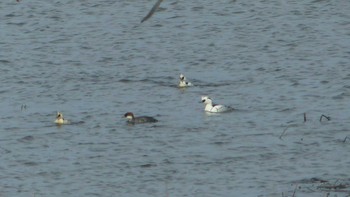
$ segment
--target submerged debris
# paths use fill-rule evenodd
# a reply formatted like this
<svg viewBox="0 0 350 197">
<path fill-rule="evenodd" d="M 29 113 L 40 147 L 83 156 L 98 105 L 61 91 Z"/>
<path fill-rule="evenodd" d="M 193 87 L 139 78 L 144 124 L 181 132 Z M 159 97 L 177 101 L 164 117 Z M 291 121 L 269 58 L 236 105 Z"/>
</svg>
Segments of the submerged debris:
<svg viewBox="0 0 350 197">
<path fill-rule="evenodd" d="M 345 189 L 349 188 L 349 185 L 350 187 L 350 185 L 343 184 L 339 183 L 341 184 L 327 184 L 321 185 L 317 187 L 319 189 L 328 191 L 331 190 L 335 190 L 339 192 L 345 192 L 350 192 L 350 190 L 349 189 L 346 191 Z"/>
<path fill-rule="evenodd" d="M 325 118 L 329 121 L 332 119 L 330 117 L 323 114 L 322 114 L 320 118 L 320 122 L 322 122 L 322 118 L 324 117 Z"/>
<path fill-rule="evenodd" d="M 285 133 L 289 127 L 291 125 L 288 125 L 283 131 L 281 135 L 280 134 L 279 139 L 283 140 L 282 137 Z"/>
<path fill-rule="evenodd" d="M 306 193 L 310 194 L 310 192 L 315 193 L 321 193 L 327 192 L 329 196 L 332 192 L 336 197 L 340 192 L 343 196 L 344 193 L 350 194 L 350 180 L 343 180 L 329 181 L 324 179 L 318 178 L 310 178 L 308 179 L 304 179 L 297 181 L 293 182 L 293 186 L 295 183 L 295 187 L 293 191 L 289 191 L 290 195 L 286 195 L 282 193 L 282 196 L 298 196 L 298 193 Z"/>
</svg>

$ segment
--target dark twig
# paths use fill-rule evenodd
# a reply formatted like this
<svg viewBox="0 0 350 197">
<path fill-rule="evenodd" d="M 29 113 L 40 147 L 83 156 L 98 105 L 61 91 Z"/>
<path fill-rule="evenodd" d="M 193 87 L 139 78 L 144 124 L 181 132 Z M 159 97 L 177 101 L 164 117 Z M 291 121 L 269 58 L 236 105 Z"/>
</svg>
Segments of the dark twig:
<svg viewBox="0 0 350 197">
<path fill-rule="evenodd" d="M 290 126 L 289 124 L 283 131 L 281 135 L 280 134 L 279 139 L 283 140 L 282 139 L 282 137 Z"/>
<path fill-rule="evenodd" d="M 298 185 L 296 185 L 293 193 L 292 197 L 295 197 L 295 195 Z"/>
<path fill-rule="evenodd" d="M 349 186 L 344 184 L 343 184 L 340 184 L 336 185 L 326 185 L 318 186 L 319 189 L 332 190 L 338 190 L 345 189 Z"/>
<path fill-rule="evenodd" d="M 304 113 L 304 122 L 308 121 L 307 120 L 306 117 L 306 113 Z"/>
<path fill-rule="evenodd" d="M 332 119 L 328 116 L 325 116 L 323 113 L 320 118 L 320 122 L 321 122 L 323 117 L 327 119 L 329 121 Z"/>
</svg>

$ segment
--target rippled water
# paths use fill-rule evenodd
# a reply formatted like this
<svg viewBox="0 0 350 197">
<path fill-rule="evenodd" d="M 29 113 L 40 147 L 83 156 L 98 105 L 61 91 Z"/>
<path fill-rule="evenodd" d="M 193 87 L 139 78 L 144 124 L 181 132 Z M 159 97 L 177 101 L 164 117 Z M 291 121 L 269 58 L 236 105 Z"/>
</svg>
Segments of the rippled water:
<svg viewBox="0 0 350 197">
<path fill-rule="evenodd" d="M 350 50 L 350 1 L 308 0 L 252 1 L 226 0 L 222 1 L 196 0 L 191 1 L 169 0 L 163 2 L 158 12 L 143 24 L 139 23 L 155 2 L 130 0 L 62 1 L 23 0 L 18 3 L 14 1 L 0 2 L 0 64 L 1 100 L 0 151 L 1 155 L 0 196 L 36 197 L 63 196 L 250 196 L 350 196 L 350 151 L 349 116 L 350 78 L 349 64 Z M 235 112 L 216 115 L 205 114 L 203 104 L 199 103 L 201 95 L 210 95 L 215 102 L 230 105 L 237 109 Z M 122 116 L 127 110 L 139 115 L 155 116 L 160 122 L 154 124 L 128 126 Z M 177 89 L 176 84 L 180 73 L 184 73 L 195 86 L 187 89 Z M 56 111 L 61 111 L 73 124 L 58 127 L 53 124 Z M 330 116 L 331 120 L 319 121 L 321 115 Z"/>
</svg>

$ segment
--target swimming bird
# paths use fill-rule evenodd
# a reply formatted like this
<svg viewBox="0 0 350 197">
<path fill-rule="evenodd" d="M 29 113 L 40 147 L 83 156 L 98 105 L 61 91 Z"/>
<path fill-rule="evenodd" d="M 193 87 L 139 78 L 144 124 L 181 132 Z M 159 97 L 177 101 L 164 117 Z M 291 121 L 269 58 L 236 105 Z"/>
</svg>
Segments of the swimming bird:
<svg viewBox="0 0 350 197">
<path fill-rule="evenodd" d="M 180 74 L 180 75 L 179 79 L 180 77 L 179 85 L 177 86 L 182 87 L 187 87 L 192 86 L 194 85 L 190 82 L 186 81 L 186 77 L 182 74 Z"/>
<path fill-rule="evenodd" d="M 135 117 L 133 113 L 132 112 L 128 112 L 124 114 L 124 116 L 127 120 L 128 123 L 136 124 L 139 123 L 153 123 L 158 122 L 158 120 L 152 117 L 146 116 Z"/>
<path fill-rule="evenodd" d="M 147 15 L 141 20 L 141 24 L 142 23 L 151 17 L 158 8 L 163 0 L 158 0 L 154 5 Z"/>
<path fill-rule="evenodd" d="M 68 124 L 69 123 L 67 119 L 66 121 L 63 117 L 63 114 L 59 112 L 57 112 L 56 120 L 54 122 L 57 124 Z"/>
<path fill-rule="evenodd" d="M 216 113 L 232 111 L 234 109 L 230 107 L 229 106 L 213 104 L 212 99 L 210 97 L 206 96 L 202 96 L 201 100 L 205 105 L 205 111 L 207 112 L 211 112 Z"/>
</svg>

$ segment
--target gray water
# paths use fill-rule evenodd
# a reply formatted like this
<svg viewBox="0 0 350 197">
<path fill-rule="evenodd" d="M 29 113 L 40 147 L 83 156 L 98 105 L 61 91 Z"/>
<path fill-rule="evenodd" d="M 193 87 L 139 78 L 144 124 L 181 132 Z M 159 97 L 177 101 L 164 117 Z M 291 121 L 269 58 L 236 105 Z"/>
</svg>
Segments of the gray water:
<svg viewBox="0 0 350 197">
<path fill-rule="evenodd" d="M 350 84 L 350 2 L 346 0 L 257 0 L 223 0 L 219 1 L 203 0 L 166 0 L 147 22 L 139 23 L 156 1 L 118 0 L 75 1 L 71 0 L 55 1 L 23 0 L 18 3 L 14 0 L 0 2 L 0 108 L 0 196 L 11 197 L 103 196 L 158 197 L 193 196 L 198 197 L 225 196 L 350 196 L 350 136 L 349 132 L 350 118 L 349 110 Z M 237 111 L 221 114 L 206 114 L 200 99 L 202 95 L 210 95 L 214 102 L 233 106 Z M 159 121 L 155 124 L 127 125 L 122 115 L 129 110 L 139 115 L 155 116 Z M 72 124 L 57 127 L 53 122 L 57 111 L 61 111 Z M 196 86 L 186 89 L 176 87 L 181 72 Z M 332 117 L 330 121 L 324 118 L 319 122 L 321 115 Z"/>
</svg>

